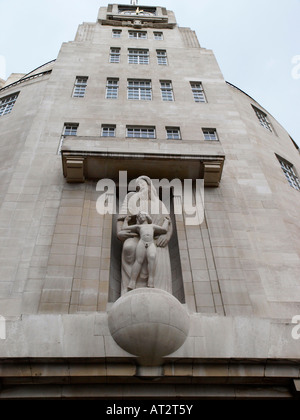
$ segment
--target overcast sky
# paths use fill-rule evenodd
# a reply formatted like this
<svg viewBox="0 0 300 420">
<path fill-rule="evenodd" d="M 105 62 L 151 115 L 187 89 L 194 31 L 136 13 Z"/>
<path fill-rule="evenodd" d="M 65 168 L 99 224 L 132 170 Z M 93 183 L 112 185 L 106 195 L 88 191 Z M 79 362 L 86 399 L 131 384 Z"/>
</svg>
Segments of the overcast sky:
<svg viewBox="0 0 300 420">
<path fill-rule="evenodd" d="M 146 0 L 138 3 L 142 5 L 160 5 L 174 11 L 179 25 L 189 27 L 196 30 L 201 46 L 213 50 L 226 80 L 243 90 L 255 99 L 276 118 L 300 146 L 300 0 Z M 78 25 L 83 22 L 96 22 L 99 7 L 115 1 L 90 0 L 0 0 L 0 78 L 6 78 L 12 73 L 25 73 L 57 57 L 62 42 L 73 41 Z M 124 0 L 119 3 L 130 4 L 130 0 Z"/>
</svg>

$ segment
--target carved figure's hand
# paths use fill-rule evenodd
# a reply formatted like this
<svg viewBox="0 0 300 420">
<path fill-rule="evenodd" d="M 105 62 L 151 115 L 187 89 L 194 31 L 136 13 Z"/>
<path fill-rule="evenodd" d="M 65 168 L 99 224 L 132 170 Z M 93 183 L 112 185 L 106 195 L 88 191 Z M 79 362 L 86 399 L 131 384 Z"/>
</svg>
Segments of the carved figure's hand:
<svg viewBox="0 0 300 420">
<path fill-rule="evenodd" d="M 121 230 L 117 235 L 118 239 L 123 242 L 127 239 L 136 237 L 138 236 L 137 234 L 132 232 L 129 230 Z"/>
<path fill-rule="evenodd" d="M 157 247 L 165 248 L 168 244 L 169 242 L 169 238 L 167 234 L 162 234 L 164 235 L 159 236 L 159 238 L 158 238 L 156 243 Z"/>
</svg>

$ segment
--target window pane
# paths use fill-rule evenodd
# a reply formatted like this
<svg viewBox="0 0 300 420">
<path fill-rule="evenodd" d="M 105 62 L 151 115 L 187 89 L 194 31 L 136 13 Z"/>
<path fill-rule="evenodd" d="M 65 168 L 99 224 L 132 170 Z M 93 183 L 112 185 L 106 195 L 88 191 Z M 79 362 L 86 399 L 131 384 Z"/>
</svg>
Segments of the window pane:
<svg viewBox="0 0 300 420">
<path fill-rule="evenodd" d="M 260 110 L 254 107 L 253 107 L 259 121 L 261 125 L 262 126 L 271 132 L 272 132 L 272 128 L 270 123 L 269 122 L 267 118 L 267 115 Z"/>
<path fill-rule="evenodd" d="M 157 60 L 159 65 L 167 65 L 167 52 L 164 50 L 158 50 L 157 53 Z"/>
<path fill-rule="evenodd" d="M 76 136 L 77 134 L 78 124 L 67 124 L 64 126 L 64 130 L 63 134 L 66 136 Z"/>
<path fill-rule="evenodd" d="M 147 32 L 135 31 L 129 31 L 129 38 L 140 39 L 147 39 Z"/>
<path fill-rule="evenodd" d="M 137 128 L 131 127 L 133 128 L 127 128 L 127 137 L 134 138 L 155 138 L 155 129 L 153 128 Z"/>
<path fill-rule="evenodd" d="M 130 65 L 131 64 L 149 64 L 149 50 L 133 50 L 129 49 L 128 60 Z"/>
<path fill-rule="evenodd" d="M 176 128 L 166 128 L 167 135 L 167 139 L 172 139 L 177 140 L 181 139 L 180 129 L 175 127 Z"/>
<path fill-rule="evenodd" d="M 151 81 L 142 80 L 138 80 L 134 81 L 129 79 L 128 84 L 128 99 L 133 100 L 152 100 L 152 92 Z"/>
<path fill-rule="evenodd" d="M 8 114 L 11 112 L 14 105 L 17 99 L 18 95 L 18 93 L 1 99 L 0 100 L 0 116 Z"/>
<path fill-rule="evenodd" d="M 109 79 L 107 80 L 106 93 L 106 99 L 117 99 L 118 97 L 118 80 L 116 79 Z"/>
<path fill-rule="evenodd" d="M 87 84 L 88 77 L 77 77 L 75 83 L 73 94 L 73 97 L 78 97 L 83 98 L 85 95 Z"/>
<path fill-rule="evenodd" d="M 101 135 L 104 137 L 115 137 L 115 133 L 116 129 L 115 126 L 104 126 L 102 127 L 102 131 Z"/>
<path fill-rule="evenodd" d="M 120 63 L 120 48 L 111 48 L 110 51 L 110 63 Z"/>
<path fill-rule="evenodd" d="M 215 129 L 203 129 L 204 139 L 207 140 L 213 140 L 217 141 L 218 139 L 217 133 Z"/>
<path fill-rule="evenodd" d="M 278 158 L 279 161 L 281 165 L 281 167 L 283 171 L 290 186 L 299 191 L 300 191 L 300 181 L 297 175 L 296 174 L 292 164 L 291 164 L 286 161 L 281 160 Z"/>
<path fill-rule="evenodd" d="M 112 37 L 115 38 L 120 38 L 122 33 L 122 30 L 113 30 L 112 33 Z"/>
<path fill-rule="evenodd" d="M 161 92 L 163 101 L 174 101 L 174 97 L 172 83 L 173 82 L 169 82 L 165 81 L 166 82 L 161 82 Z"/>
<path fill-rule="evenodd" d="M 205 103 L 206 101 L 206 100 L 203 88 L 202 83 L 191 82 L 191 86 L 195 102 L 200 102 Z"/>
<path fill-rule="evenodd" d="M 163 40 L 163 33 L 161 32 L 154 32 L 154 39 L 157 40 Z"/>
</svg>

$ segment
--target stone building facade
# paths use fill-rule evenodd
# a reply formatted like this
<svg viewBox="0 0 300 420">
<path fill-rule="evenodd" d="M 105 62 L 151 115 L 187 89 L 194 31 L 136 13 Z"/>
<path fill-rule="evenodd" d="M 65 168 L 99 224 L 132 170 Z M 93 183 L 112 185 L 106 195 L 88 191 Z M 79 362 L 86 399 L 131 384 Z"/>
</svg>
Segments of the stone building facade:
<svg viewBox="0 0 300 420">
<path fill-rule="evenodd" d="M 0 340 L 0 398 L 176 398 L 298 398 L 300 390 L 300 343 L 298 339 L 300 316 L 300 158 L 298 148 L 285 130 L 260 104 L 236 87 L 225 81 L 212 51 L 201 47 L 194 31 L 178 26 L 173 12 L 160 7 L 111 4 L 100 9 L 97 21 L 80 25 L 74 41 L 63 44 L 56 60 L 46 64 L 28 74 L 9 79 L 0 89 L 1 200 L 0 221 L 0 308 L 2 336 Z M 189 317 L 189 331 L 183 344 L 171 354 L 165 355 L 158 365 L 144 363 L 116 343 L 109 328 L 108 315 L 120 297 L 120 244 L 116 238 L 114 214 L 101 215 L 97 210 L 98 180 L 111 179 L 119 187 L 120 172 L 127 174 L 128 182 L 142 175 L 157 179 L 204 180 L 204 218 L 199 225 L 188 225 L 184 215 L 172 213 L 174 239 L 170 247 L 173 283 L 173 296 Z"/>
</svg>

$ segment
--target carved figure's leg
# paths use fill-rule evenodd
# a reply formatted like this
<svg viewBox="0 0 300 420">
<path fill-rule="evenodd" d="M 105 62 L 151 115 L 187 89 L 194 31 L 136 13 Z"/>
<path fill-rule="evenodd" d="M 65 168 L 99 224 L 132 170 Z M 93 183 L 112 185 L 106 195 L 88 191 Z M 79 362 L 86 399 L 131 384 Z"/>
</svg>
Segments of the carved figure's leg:
<svg viewBox="0 0 300 420">
<path fill-rule="evenodd" d="M 147 249 L 148 269 L 149 276 L 148 279 L 148 287 L 150 288 L 154 288 L 154 275 L 155 267 L 156 251 L 156 247 L 153 242 Z"/>
<path fill-rule="evenodd" d="M 140 240 L 136 248 L 136 259 L 132 267 L 131 276 L 131 278 L 128 286 L 128 290 L 134 290 L 136 287 L 136 282 L 140 273 L 146 254 L 146 249 L 144 243 Z"/>
</svg>

